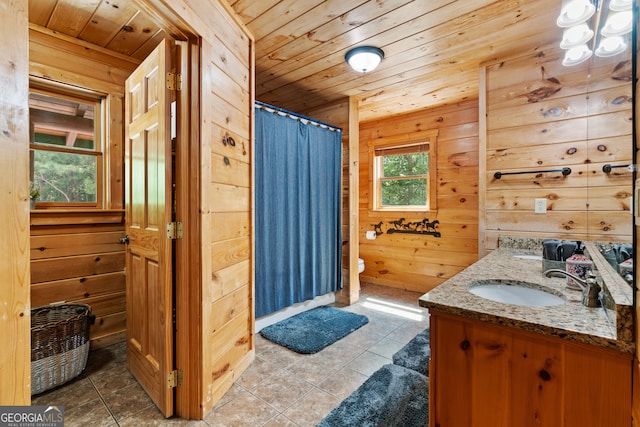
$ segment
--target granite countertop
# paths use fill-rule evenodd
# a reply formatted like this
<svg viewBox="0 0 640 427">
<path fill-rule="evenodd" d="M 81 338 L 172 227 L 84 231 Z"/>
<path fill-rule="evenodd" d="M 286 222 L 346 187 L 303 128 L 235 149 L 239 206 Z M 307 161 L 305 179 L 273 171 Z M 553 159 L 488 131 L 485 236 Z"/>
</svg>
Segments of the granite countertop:
<svg viewBox="0 0 640 427">
<path fill-rule="evenodd" d="M 582 291 L 570 289 L 566 285 L 566 278 L 555 277 L 547 278 L 542 275 L 542 263 L 540 259 L 517 258 L 512 255 L 541 255 L 540 251 L 515 247 L 500 247 L 491 253 L 424 295 L 419 300 L 419 305 L 429 309 L 543 334 L 627 352 L 634 352 L 634 346 L 631 321 L 621 321 L 620 317 L 627 311 L 631 320 L 631 306 L 622 301 L 618 310 L 615 300 L 612 307 L 588 308 L 581 304 Z M 516 281 L 551 289 L 551 292 L 566 298 L 566 303 L 554 306 L 531 307 L 495 302 L 475 295 L 468 291 L 469 285 L 479 281 L 494 279 Z M 625 299 L 631 292 L 630 287 L 623 282 L 629 289 L 622 297 L 616 296 L 618 281 L 612 293 L 606 292 L 607 298 Z M 608 272 L 597 273 L 600 281 L 609 279 Z M 596 263 L 596 267 L 606 269 L 601 263 Z"/>
</svg>

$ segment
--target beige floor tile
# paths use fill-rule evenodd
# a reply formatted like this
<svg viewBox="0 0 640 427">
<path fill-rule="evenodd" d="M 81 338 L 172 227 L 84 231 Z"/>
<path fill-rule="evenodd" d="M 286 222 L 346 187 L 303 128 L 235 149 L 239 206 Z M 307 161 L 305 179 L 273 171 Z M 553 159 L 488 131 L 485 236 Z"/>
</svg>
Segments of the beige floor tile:
<svg viewBox="0 0 640 427">
<path fill-rule="evenodd" d="M 289 407 L 314 387 L 311 384 L 298 377 L 294 372 L 287 369 L 283 369 L 266 379 L 253 388 L 252 393 L 271 405 L 277 410 L 281 412 Z"/>
<path fill-rule="evenodd" d="M 282 368 L 280 364 L 270 359 L 265 359 L 257 356 L 254 361 L 241 376 L 238 380 L 237 384 L 249 390 L 253 389 L 258 384 Z"/>
<path fill-rule="evenodd" d="M 386 337 L 368 349 L 369 352 L 379 355 L 388 359 L 392 359 L 393 355 L 403 347 L 407 343 L 403 341 L 397 341 L 394 339 Z"/>
<path fill-rule="evenodd" d="M 364 325 L 364 326 L 343 338 L 342 340 L 346 343 L 359 347 L 363 349 L 367 349 L 378 342 L 383 339 L 385 335 L 377 333 L 370 325 Z"/>
<path fill-rule="evenodd" d="M 258 334 L 256 337 L 256 354 L 258 358 L 266 359 L 278 364 L 281 367 L 286 367 L 305 357 L 305 355 L 297 353 L 284 347 L 274 343 L 264 338 Z"/>
<path fill-rule="evenodd" d="M 251 427 L 260 426 L 264 424 L 279 415 L 279 412 L 267 403 L 247 391 L 243 391 L 234 399 L 213 411 L 205 418 L 205 422 L 210 426 L 223 427 L 240 427 L 244 426 Z"/>
<path fill-rule="evenodd" d="M 266 427 L 302 427 L 304 426 L 300 426 L 287 418 L 283 415 L 278 415 L 278 416 L 268 422 L 263 426 Z"/>
<path fill-rule="evenodd" d="M 85 377 L 79 377 L 70 382 L 32 397 L 32 405 L 43 406 L 49 406 L 51 405 L 68 407 L 79 406 L 96 399 L 100 397 L 89 379 Z"/>
<path fill-rule="evenodd" d="M 91 381 L 94 385 L 97 391 L 103 396 L 109 395 L 122 389 L 132 384 L 137 384 L 136 380 L 124 365 L 123 363 L 119 370 L 114 366 L 107 369 L 96 372 L 90 376 Z"/>
<path fill-rule="evenodd" d="M 140 385 L 136 382 L 128 385 L 117 391 L 111 394 L 103 396 L 104 401 L 108 402 L 110 411 L 117 421 L 120 421 L 140 412 L 149 407 L 154 407 L 156 406 Z"/>
<path fill-rule="evenodd" d="M 371 314 L 368 316 L 370 320 L 367 330 L 370 332 L 384 337 L 405 323 L 404 320 L 398 318 L 394 316 L 386 315 L 375 314 Z"/>
<path fill-rule="evenodd" d="M 86 369 L 78 378 L 58 388 L 33 397 L 33 404 L 41 405 L 58 404 L 65 407 L 65 425 L 72 426 L 136 427 L 141 426 L 221 426 L 311 427 L 316 424 L 381 366 L 391 362 L 392 355 L 418 333 L 428 327 L 427 311 L 416 306 L 420 294 L 363 283 L 360 303 L 343 309 L 369 317 L 368 324 L 334 344 L 313 355 L 298 354 L 256 335 L 256 360 L 221 399 L 204 421 L 185 420 L 177 418 L 165 419 L 126 368 L 126 343 L 119 343 L 90 353 Z"/>
<path fill-rule="evenodd" d="M 89 354 L 86 367 L 83 373 L 84 375 L 89 376 L 97 372 L 111 369 L 122 370 L 122 368 L 126 362 L 126 346 L 124 342 L 121 342 L 108 347 L 89 352 Z"/>
<path fill-rule="evenodd" d="M 367 351 L 355 359 L 346 366 L 349 368 L 367 376 L 370 376 L 381 367 L 386 364 L 392 363 L 392 360 L 371 352 Z"/>
<path fill-rule="evenodd" d="M 401 342 L 407 343 L 412 339 L 419 333 L 425 330 L 428 326 L 428 322 L 419 322 L 417 323 L 411 323 L 402 326 L 393 331 L 389 336 L 392 339 Z"/>
<path fill-rule="evenodd" d="M 288 368 L 290 370 L 301 379 L 315 385 L 318 384 L 341 368 L 341 366 L 337 365 L 334 361 L 320 353 L 317 353 L 295 363 Z"/>
<path fill-rule="evenodd" d="M 192 427 L 207 427 L 206 422 L 199 420 L 188 420 L 175 417 L 166 419 L 163 414 L 154 406 L 150 406 L 122 420 L 118 422 L 119 427 L 181 427 L 185 426 Z"/>
<path fill-rule="evenodd" d="M 320 352 L 318 357 L 329 358 L 336 364 L 345 365 L 365 351 L 362 347 L 351 344 L 344 340 L 339 340 L 339 341 L 327 347 Z"/>
<path fill-rule="evenodd" d="M 216 410 L 216 408 L 220 407 L 234 399 L 240 394 L 247 390 L 241 386 L 236 382 L 230 388 L 222 397 L 217 403 L 212 410 Z"/>
<path fill-rule="evenodd" d="M 361 282 L 361 298 L 371 295 L 379 297 L 389 298 L 398 301 L 409 304 L 417 304 L 418 299 L 423 295 L 423 293 L 408 291 L 403 289 L 373 284 L 366 282 Z"/>
<path fill-rule="evenodd" d="M 283 415 L 301 427 L 314 426 L 318 423 L 335 407 L 343 400 L 320 389 L 315 388 L 306 394 L 292 406 L 283 412 Z"/>
<path fill-rule="evenodd" d="M 65 406 L 64 410 L 65 426 L 68 427 L 84 427 L 88 426 L 97 427 L 109 427 L 117 425 L 116 421 L 109 412 L 103 401 L 98 398 L 85 403 L 81 405 L 73 405 Z"/>
<path fill-rule="evenodd" d="M 343 368 L 332 375 L 319 384 L 318 388 L 327 392 L 343 400 L 359 387 L 368 377 L 368 376 L 348 368 Z"/>
</svg>

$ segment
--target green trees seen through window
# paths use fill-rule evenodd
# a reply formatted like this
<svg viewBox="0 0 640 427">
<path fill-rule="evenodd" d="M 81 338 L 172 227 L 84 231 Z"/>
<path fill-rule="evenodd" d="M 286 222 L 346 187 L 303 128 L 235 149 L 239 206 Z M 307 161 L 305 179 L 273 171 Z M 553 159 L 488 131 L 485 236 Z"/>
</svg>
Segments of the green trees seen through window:
<svg viewBox="0 0 640 427">
<path fill-rule="evenodd" d="M 97 173 L 96 156 L 91 155 L 39 150 L 34 150 L 34 159 L 33 178 L 41 193 L 39 201 L 44 202 L 83 203 L 96 201 L 97 187 Z"/>
<path fill-rule="evenodd" d="M 382 206 L 427 206 L 429 161 L 428 152 L 417 152 L 408 154 L 386 155 L 382 156 L 381 196 L 381 202 Z"/>
</svg>

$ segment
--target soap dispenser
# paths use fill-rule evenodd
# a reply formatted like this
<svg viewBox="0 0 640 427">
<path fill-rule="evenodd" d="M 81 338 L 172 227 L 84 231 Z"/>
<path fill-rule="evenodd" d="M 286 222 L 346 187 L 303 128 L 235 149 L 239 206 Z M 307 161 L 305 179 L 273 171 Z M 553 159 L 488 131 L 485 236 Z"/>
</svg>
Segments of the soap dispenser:
<svg viewBox="0 0 640 427">
<path fill-rule="evenodd" d="M 573 253 L 566 261 L 566 271 L 571 274 L 580 278 L 586 279 L 588 271 L 592 270 L 593 263 L 584 253 L 581 241 L 577 241 L 577 246 Z M 567 277 L 567 288 L 582 290 L 579 284 L 569 277 Z"/>
</svg>

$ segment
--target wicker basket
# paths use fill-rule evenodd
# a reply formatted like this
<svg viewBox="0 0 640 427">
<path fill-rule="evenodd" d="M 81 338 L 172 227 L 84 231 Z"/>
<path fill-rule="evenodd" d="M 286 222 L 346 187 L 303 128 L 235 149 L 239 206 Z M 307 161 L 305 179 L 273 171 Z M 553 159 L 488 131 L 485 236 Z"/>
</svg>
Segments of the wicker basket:
<svg viewBox="0 0 640 427">
<path fill-rule="evenodd" d="M 94 318 L 88 305 L 80 304 L 58 304 L 35 308 L 31 310 L 31 394 L 38 394 L 67 382 L 79 375 L 84 370 L 87 361 L 90 341 L 90 326 Z"/>
</svg>

